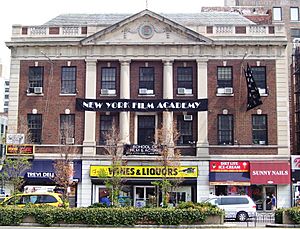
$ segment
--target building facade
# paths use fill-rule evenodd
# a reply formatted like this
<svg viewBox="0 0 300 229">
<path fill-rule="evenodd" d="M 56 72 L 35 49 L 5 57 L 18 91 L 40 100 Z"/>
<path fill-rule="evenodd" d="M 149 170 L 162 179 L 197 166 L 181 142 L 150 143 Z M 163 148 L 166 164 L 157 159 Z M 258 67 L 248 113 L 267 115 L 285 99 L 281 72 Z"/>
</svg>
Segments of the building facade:
<svg viewBox="0 0 300 229">
<path fill-rule="evenodd" d="M 146 206 L 152 197 L 158 198 L 153 182 L 165 174 L 170 177 L 180 176 L 182 183 L 171 193 L 174 202 L 187 201 L 201 202 L 212 194 L 220 195 L 247 194 L 257 202 L 259 210 L 271 210 L 267 204 L 267 197 L 276 192 L 280 208 L 290 205 L 290 170 L 290 158 L 288 66 L 286 49 L 287 41 L 284 25 L 259 25 L 237 13 L 224 12 L 191 14 L 162 15 L 146 10 L 133 15 L 61 15 L 41 26 L 13 26 L 12 40 L 5 44 L 12 50 L 8 133 L 19 133 L 24 125 L 28 127 L 35 145 L 34 160 L 52 160 L 60 157 L 62 143 L 73 148 L 72 159 L 80 161 L 81 176 L 74 183 L 77 206 L 86 206 L 99 201 L 101 193 L 105 187 L 99 171 L 108 171 L 112 160 L 102 152 L 107 142 L 104 135 L 115 125 L 119 131 L 120 141 L 126 148 L 124 155 L 127 163 L 123 170 L 126 181 L 121 194 L 131 200 L 132 206 Z M 170 141 L 181 153 L 180 166 L 164 172 L 158 164 L 153 143 L 158 141 L 158 129 L 163 126 L 172 130 L 174 125 L 181 135 L 174 140 L 170 134 Z M 244 72 L 247 65 L 251 67 L 263 104 L 247 111 L 247 85 Z M 61 134 L 66 124 L 73 130 L 66 137 Z"/>
</svg>

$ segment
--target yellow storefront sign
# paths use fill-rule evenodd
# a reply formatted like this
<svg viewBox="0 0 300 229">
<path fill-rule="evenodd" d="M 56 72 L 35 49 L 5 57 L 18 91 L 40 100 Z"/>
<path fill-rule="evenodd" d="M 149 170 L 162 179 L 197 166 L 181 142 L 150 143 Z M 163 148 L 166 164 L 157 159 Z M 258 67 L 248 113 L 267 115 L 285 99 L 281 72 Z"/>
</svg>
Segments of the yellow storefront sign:
<svg viewBox="0 0 300 229">
<path fill-rule="evenodd" d="M 179 178 L 196 178 L 198 175 L 198 166 L 171 166 L 167 167 L 161 166 L 121 166 L 115 169 L 115 174 L 124 177 L 133 177 L 138 178 L 143 177 L 160 178 L 158 177 Z M 111 166 L 104 166 L 90 165 L 90 177 L 111 177 L 113 173 L 113 170 Z"/>
</svg>

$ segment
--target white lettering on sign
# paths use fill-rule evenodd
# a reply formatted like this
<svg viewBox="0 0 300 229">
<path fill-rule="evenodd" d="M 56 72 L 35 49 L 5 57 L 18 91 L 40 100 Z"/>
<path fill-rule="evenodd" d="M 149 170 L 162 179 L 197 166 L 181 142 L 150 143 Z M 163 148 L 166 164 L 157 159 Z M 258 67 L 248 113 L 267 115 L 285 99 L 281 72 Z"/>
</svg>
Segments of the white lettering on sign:
<svg viewBox="0 0 300 229">
<path fill-rule="evenodd" d="M 55 175 L 54 172 L 27 172 L 27 177 L 30 178 L 54 178 Z"/>
<path fill-rule="evenodd" d="M 284 176 L 288 175 L 288 171 L 286 170 L 279 170 L 275 171 L 271 170 L 254 170 L 253 172 L 252 170 L 252 175 L 257 176 L 273 176 L 271 175 L 275 176 L 273 175 L 280 176 Z"/>
</svg>

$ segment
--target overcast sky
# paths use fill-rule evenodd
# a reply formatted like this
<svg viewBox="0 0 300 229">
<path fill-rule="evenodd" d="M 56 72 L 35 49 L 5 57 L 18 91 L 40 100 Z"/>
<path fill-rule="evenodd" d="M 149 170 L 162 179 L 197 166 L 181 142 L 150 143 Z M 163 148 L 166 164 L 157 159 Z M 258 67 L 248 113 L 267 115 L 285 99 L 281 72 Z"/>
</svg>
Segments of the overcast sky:
<svg viewBox="0 0 300 229">
<path fill-rule="evenodd" d="M 13 24 L 30 25 L 40 25 L 46 22 L 60 14 L 73 13 L 137 13 L 145 9 L 148 3 L 148 9 L 157 13 L 193 13 L 200 12 L 202 6 L 224 6 L 224 0 L 145 0 L 68 0 L 52 0 L 48 1 L 40 0 L 4 0 L 1 2 L 0 13 L 0 26 L 1 30 L 0 37 L 0 62 L 3 66 L 3 71 L 2 75 L 7 78 L 9 74 L 10 54 L 10 50 L 6 47 L 4 42 L 9 41 L 11 36 L 11 29 Z"/>
</svg>

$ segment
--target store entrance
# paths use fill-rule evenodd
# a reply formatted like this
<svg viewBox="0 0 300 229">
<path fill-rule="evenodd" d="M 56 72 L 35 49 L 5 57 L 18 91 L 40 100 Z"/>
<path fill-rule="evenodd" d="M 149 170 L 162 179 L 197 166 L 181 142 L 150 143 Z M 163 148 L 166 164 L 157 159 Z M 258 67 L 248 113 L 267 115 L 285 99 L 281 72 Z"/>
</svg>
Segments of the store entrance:
<svg viewBox="0 0 300 229">
<path fill-rule="evenodd" d="M 156 190 L 155 186 L 134 186 L 134 206 L 137 207 L 153 206 L 157 206 L 157 203 Z"/>
</svg>

